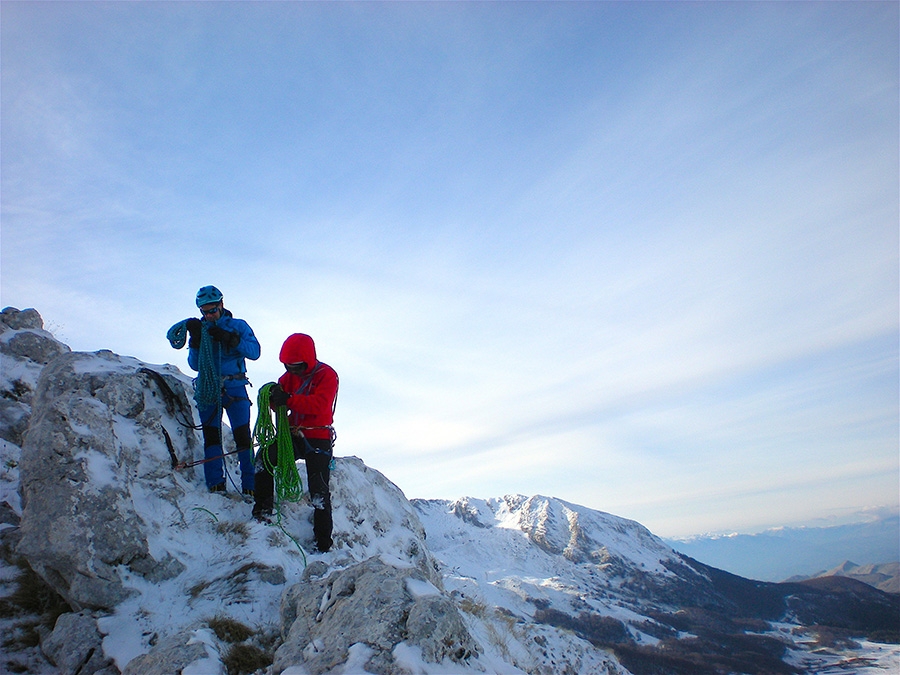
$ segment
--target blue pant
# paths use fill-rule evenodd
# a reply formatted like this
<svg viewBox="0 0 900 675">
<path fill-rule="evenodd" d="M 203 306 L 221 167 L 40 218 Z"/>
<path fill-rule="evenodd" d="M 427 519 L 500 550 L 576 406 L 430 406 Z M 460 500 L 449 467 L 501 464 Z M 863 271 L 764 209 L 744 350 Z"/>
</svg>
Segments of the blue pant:
<svg viewBox="0 0 900 675">
<path fill-rule="evenodd" d="M 215 406 L 205 406 L 198 409 L 200 417 L 204 440 L 204 456 L 208 461 L 203 464 L 206 484 L 209 489 L 224 484 L 225 480 L 222 441 L 221 443 L 222 409 L 227 413 L 237 450 L 241 473 L 241 491 L 253 491 L 255 482 L 254 468 L 252 460 L 250 425 L 250 414 L 251 402 L 246 392 L 246 385 L 228 382 L 224 387 L 220 409 Z"/>
</svg>

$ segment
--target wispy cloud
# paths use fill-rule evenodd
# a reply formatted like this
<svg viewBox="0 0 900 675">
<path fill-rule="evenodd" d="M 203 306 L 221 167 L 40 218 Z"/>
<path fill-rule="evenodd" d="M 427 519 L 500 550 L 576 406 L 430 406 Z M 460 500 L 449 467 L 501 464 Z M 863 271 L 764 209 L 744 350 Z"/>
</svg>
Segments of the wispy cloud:
<svg viewBox="0 0 900 675">
<path fill-rule="evenodd" d="M 661 534 L 760 527 L 898 501 L 898 237 L 897 6 L 889 4 L 747 4 L 545 3 L 368 5 L 299 3 L 6 5 L 2 30 L 2 303 L 35 306 L 75 349 L 112 349 L 154 363 L 185 361 L 163 338 L 168 326 L 194 312 L 192 296 L 202 284 L 218 284 L 235 314 L 250 321 L 263 344 L 263 357 L 249 368 L 256 386 L 278 377 L 277 349 L 288 333 L 309 332 L 341 377 L 338 453 L 360 455 L 415 497 L 491 496 L 504 492 L 542 492 L 640 520 Z"/>
</svg>

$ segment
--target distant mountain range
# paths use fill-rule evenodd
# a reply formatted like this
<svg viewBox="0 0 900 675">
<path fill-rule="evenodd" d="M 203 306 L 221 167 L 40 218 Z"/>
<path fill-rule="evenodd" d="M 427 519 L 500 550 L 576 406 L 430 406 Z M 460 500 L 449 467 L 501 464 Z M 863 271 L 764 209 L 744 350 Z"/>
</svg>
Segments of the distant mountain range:
<svg viewBox="0 0 900 675">
<path fill-rule="evenodd" d="M 810 577 L 799 576 L 790 578 L 786 581 L 795 582 L 805 581 L 811 578 L 836 577 L 847 577 L 861 581 L 888 593 L 900 593 L 900 563 L 896 562 L 874 565 L 857 565 L 847 560 L 846 562 L 837 567 Z"/>
<path fill-rule="evenodd" d="M 778 528 L 755 534 L 716 535 L 700 536 L 678 540 L 666 540 L 674 549 L 704 563 L 744 577 L 765 581 L 782 581 L 794 578 L 810 578 L 831 573 L 853 560 L 846 569 L 900 562 L 900 515 L 894 511 L 882 514 L 867 522 L 828 527 Z"/>
</svg>

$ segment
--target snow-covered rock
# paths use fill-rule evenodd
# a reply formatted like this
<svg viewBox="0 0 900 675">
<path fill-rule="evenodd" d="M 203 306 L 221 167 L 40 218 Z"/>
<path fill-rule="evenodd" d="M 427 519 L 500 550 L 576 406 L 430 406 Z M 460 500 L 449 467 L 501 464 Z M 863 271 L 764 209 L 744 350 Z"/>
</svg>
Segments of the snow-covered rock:
<svg viewBox="0 0 900 675">
<path fill-rule="evenodd" d="M 208 631 L 202 630 L 183 629 L 173 634 L 162 637 L 152 650 L 131 660 L 122 671 L 123 675 L 168 675 L 172 673 L 204 672 L 210 675 L 218 675 L 222 672 L 219 655 L 214 638 Z M 199 671 L 199 666 L 205 666 L 209 670 Z"/>
<path fill-rule="evenodd" d="M 3 359 L 3 367 L 0 371 L 0 438 L 20 447 L 30 418 L 32 396 L 43 367 L 58 355 L 71 351 L 69 347 L 58 341 L 48 332 L 43 329 L 43 320 L 35 309 L 19 310 L 7 307 L 0 314 L 0 353 Z"/>
<path fill-rule="evenodd" d="M 105 657 L 102 647 L 102 637 L 97 627 L 96 619 L 90 612 L 83 611 L 75 613 L 67 613 L 60 616 L 55 625 L 54 629 L 41 645 L 42 651 L 52 663 L 58 667 L 60 675 L 78 675 L 113 674 L 118 672 L 109 659 Z"/>
<path fill-rule="evenodd" d="M 155 380 L 141 371 L 148 367 L 137 360 L 105 352 L 93 354 L 67 353 L 56 358 L 43 369 L 32 403 L 32 414 L 21 455 L 20 472 L 22 508 L 20 553 L 27 558 L 31 566 L 75 608 L 110 610 L 135 591 L 127 586 L 126 575 L 137 574 L 154 584 L 180 574 L 185 568 L 157 537 L 163 522 L 179 517 L 179 505 L 187 490 L 173 470 L 164 440 L 163 427 L 190 454 L 198 445 L 195 432 L 179 425 L 168 410 Z M 183 411 L 190 410 L 184 386 L 177 377 L 167 378 Z"/>
<path fill-rule="evenodd" d="M 402 643 L 419 649 L 425 662 L 439 664 L 446 660 L 459 663 L 481 651 L 469 633 L 454 603 L 418 569 L 412 566 L 397 565 L 397 561 L 373 557 L 318 580 L 306 580 L 287 589 L 281 600 L 281 618 L 284 641 L 275 654 L 275 673 L 300 664 L 311 675 L 320 675 L 345 662 L 354 644 L 364 644 L 369 650 L 365 665 L 366 672 L 401 675 L 406 670 L 394 661 L 393 650 Z"/>
</svg>

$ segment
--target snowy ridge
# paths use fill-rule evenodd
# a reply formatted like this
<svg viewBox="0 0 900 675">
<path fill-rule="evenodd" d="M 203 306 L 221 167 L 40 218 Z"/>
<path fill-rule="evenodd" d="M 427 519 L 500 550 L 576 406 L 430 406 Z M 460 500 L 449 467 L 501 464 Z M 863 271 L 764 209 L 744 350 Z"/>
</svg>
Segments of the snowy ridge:
<svg viewBox="0 0 900 675">
<path fill-rule="evenodd" d="M 461 592 L 479 595 L 488 604 L 504 606 L 517 605 L 523 613 L 533 615 L 533 604 L 523 605 L 522 600 L 529 598 L 567 612 L 599 604 L 588 599 L 599 581 L 605 588 L 618 587 L 631 572 L 672 575 L 665 563 L 673 564 L 678 554 L 638 523 L 548 497 L 512 495 L 503 499 L 413 500 L 429 534 L 429 548 L 445 565 L 452 582 L 444 582 Z"/>
<path fill-rule="evenodd" d="M 429 548 L 443 565 L 445 586 L 460 597 L 485 606 L 502 607 L 516 615 L 534 620 L 538 610 L 551 609 L 568 614 L 590 611 L 622 621 L 644 622 L 647 617 L 630 607 L 629 592 L 623 592 L 622 584 L 632 573 L 671 575 L 662 562 L 676 560 L 675 552 L 637 523 L 547 497 L 513 495 L 501 499 L 413 500 L 428 533 Z M 654 641 L 652 636 L 636 634 L 639 639 Z M 641 542 L 647 540 L 652 548 L 642 548 Z"/>
<path fill-rule="evenodd" d="M 167 554 L 180 561 L 187 569 L 177 577 L 159 582 L 149 581 L 137 574 L 127 573 L 125 583 L 135 594 L 117 606 L 114 613 L 98 621 L 104 635 L 104 650 L 123 669 L 132 659 L 147 651 L 154 636 L 176 633 L 225 612 L 231 619 L 272 634 L 281 596 L 286 586 L 302 581 L 305 568 L 314 560 L 325 560 L 338 567 L 379 555 L 395 566 L 411 566 L 425 536 L 413 512 L 378 506 L 392 504 L 390 494 L 398 489 L 354 457 L 338 459 L 333 477 L 334 497 L 341 504 L 371 504 L 364 516 L 355 509 L 338 509 L 335 513 L 335 529 L 344 536 L 339 550 L 322 556 L 308 553 L 313 537 L 309 506 L 303 502 L 283 504 L 281 526 L 271 527 L 249 519 L 250 504 L 234 494 L 231 498 L 205 493 L 177 474 L 172 479 L 185 492 L 178 509 L 143 491 L 135 494 L 135 507 L 155 533 L 151 549 L 159 559 Z M 358 501 L 347 499 L 350 494 L 358 496 Z M 418 533 L 408 528 L 418 526 Z"/>
</svg>

